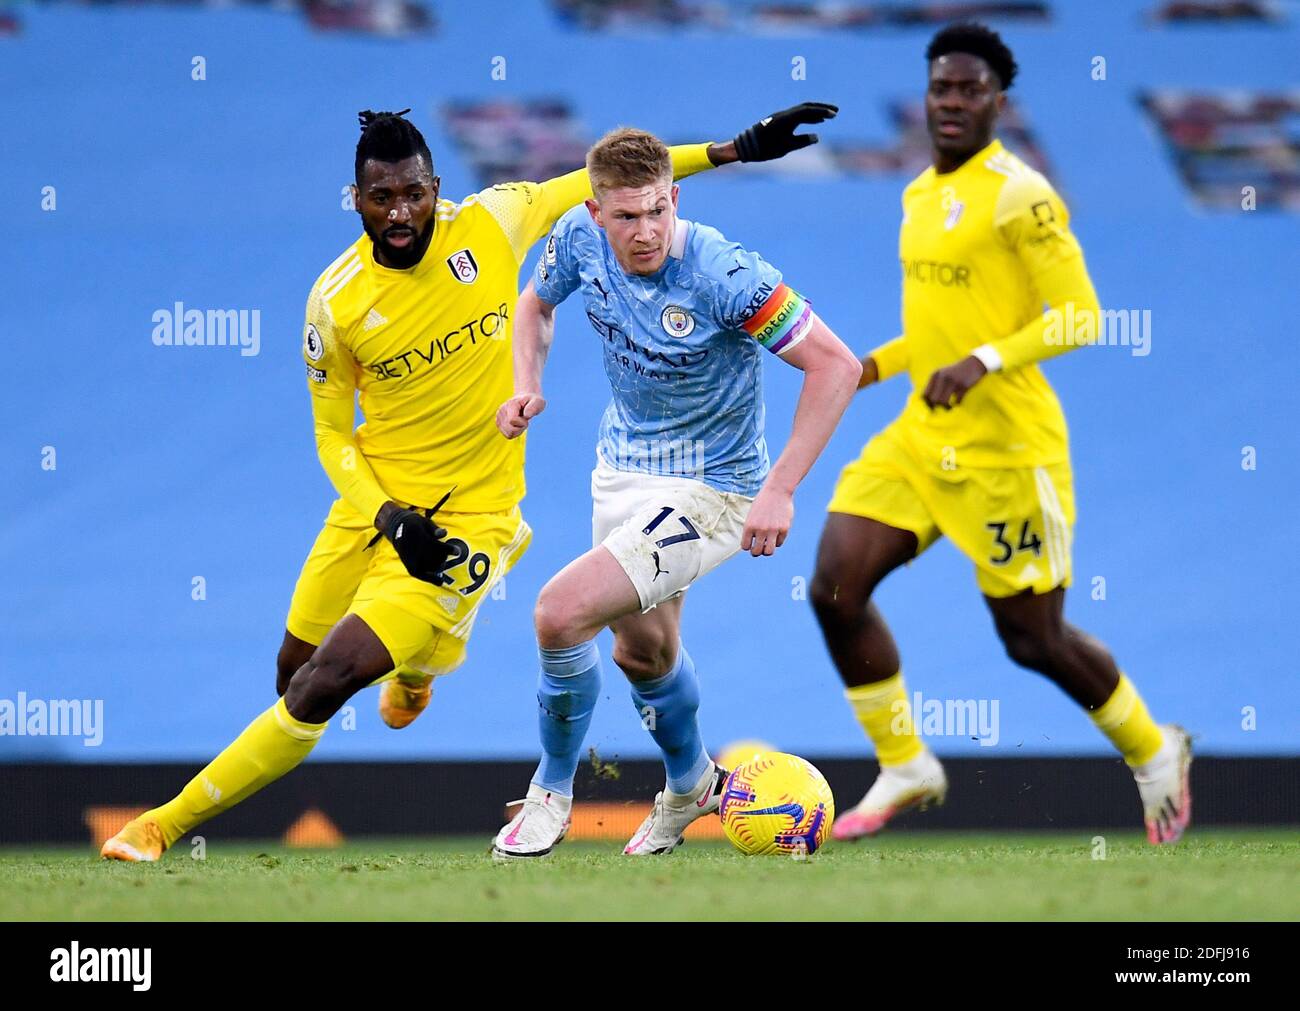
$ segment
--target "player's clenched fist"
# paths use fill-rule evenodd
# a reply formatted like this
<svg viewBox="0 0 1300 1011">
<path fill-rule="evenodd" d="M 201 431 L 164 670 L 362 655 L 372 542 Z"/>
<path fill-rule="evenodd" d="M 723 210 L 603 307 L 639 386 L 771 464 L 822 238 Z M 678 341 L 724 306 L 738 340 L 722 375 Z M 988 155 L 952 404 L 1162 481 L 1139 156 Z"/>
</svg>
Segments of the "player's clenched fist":
<svg viewBox="0 0 1300 1011">
<path fill-rule="evenodd" d="M 543 412 L 546 406 L 546 400 L 538 394 L 521 394 L 511 398 L 499 407 L 496 417 L 497 427 L 507 439 L 516 438 L 528 428 L 531 419 Z"/>
<path fill-rule="evenodd" d="M 794 511 L 792 495 L 765 485 L 755 498 L 750 508 L 741 536 L 741 551 L 747 551 L 754 557 L 769 556 L 784 543 L 792 523 Z"/>
</svg>

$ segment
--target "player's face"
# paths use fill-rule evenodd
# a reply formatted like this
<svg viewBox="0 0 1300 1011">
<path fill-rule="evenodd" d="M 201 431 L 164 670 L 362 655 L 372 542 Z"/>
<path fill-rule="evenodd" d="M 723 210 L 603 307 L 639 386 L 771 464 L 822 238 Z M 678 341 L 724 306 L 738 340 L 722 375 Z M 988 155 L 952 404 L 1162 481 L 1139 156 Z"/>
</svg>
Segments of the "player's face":
<svg viewBox="0 0 1300 1011">
<path fill-rule="evenodd" d="M 676 221 L 676 211 L 679 188 L 668 178 L 651 185 L 615 189 L 602 192 L 598 201 L 588 201 L 588 206 L 598 226 L 603 228 L 622 269 L 630 275 L 649 275 L 660 269 L 668 256 Z"/>
<path fill-rule="evenodd" d="M 969 54 L 953 53 L 932 60 L 925 103 L 927 127 L 935 153 L 950 157 L 968 157 L 987 145 L 991 140 L 995 122 L 1005 103 L 1005 94 L 1001 91 L 998 79 L 983 59 Z"/>
<path fill-rule="evenodd" d="M 421 154 L 393 163 L 368 160 L 364 167 L 361 188 L 353 186 L 353 200 L 362 220 L 364 229 L 374 244 L 376 258 L 381 265 L 395 269 L 408 269 L 419 263 L 431 241 L 435 225 L 435 210 L 440 181 Z"/>
</svg>

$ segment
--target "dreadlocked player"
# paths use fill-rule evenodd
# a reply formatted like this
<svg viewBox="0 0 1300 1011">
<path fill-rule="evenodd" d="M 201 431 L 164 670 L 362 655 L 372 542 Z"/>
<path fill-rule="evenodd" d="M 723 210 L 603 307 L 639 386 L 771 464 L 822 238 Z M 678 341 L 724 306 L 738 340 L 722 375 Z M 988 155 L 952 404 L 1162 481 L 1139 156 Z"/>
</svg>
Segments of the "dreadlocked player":
<svg viewBox="0 0 1300 1011">
<path fill-rule="evenodd" d="M 352 195 L 365 232 L 320 275 L 308 297 L 303 345 L 320 461 L 339 495 L 299 576 L 278 661 L 277 689 L 281 697 L 168 803 L 143 813 L 103 846 L 103 857 L 150 862 L 197 825 L 248 797 L 298 765 L 321 738 L 329 719 L 360 689 L 382 681 L 381 712 L 389 726 L 405 727 L 428 705 L 432 679 L 461 665 L 480 601 L 526 550 L 532 533 L 518 509 L 525 490 L 522 440 L 503 440 L 493 424 L 498 405 L 513 393 L 511 330 L 519 269 L 529 247 L 569 208 L 593 196 L 585 169 L 538 184 L 524 182 L 495 185 L 458 203 L 439 199 L 439 182 L 425 138 L 402 114 L 362 112 Z M 680 178 L 726 162 L 775 159 L 816 141 L 795 128 L 833 116 L 834 107 L 806 105 L 767 118 L 727 144 L 693 144 L 672 149 L 673 174 Z M 365 423 L 352 431 L 358 392 Z"/>
</svg>

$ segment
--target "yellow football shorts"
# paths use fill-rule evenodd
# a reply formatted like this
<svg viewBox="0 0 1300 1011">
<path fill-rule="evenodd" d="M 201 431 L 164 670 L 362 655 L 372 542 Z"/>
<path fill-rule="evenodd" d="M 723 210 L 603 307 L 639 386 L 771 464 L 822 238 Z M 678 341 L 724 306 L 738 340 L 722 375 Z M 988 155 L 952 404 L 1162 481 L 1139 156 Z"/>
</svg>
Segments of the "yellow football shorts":
<svg viewBox="0 0 1300 1011">
<path fill-rule="evenodd" d="M 298 578 L 286 623 L 287 631 L 306 642 L 319 644 L 332 627 L 348 613 L 356 614 L 378 635 L 395 663 L 395 671 L 378 680 L 415 672 L 434 676 L 450 673 L 464 661 L 466 648 L 481 602 L 528 548 L 532 534 L 518 507 L 495 513 L 438 513 L 434 520 L 446 530 L 455 554 L 441 587 L 411 577 L 389 540 L 382 537 L 375 541 L 376 530 L 369 521 L 341 499 L 335 502 Z"/>
<path fill-rule="evenodd" d="M 975 563 L 980 592 L 990 597 L 1008 597 L 1030 589 L 1037 594 L 1070 584 L 1072 531 L 1075 515 L 1071 467 L 1067 461 L 1043 467 L 1000 469 L 959 468 L 948 471 L 922 461 L 894 423 L 869 440 L 860 457 L 843 469 L 827 510 L 869 518 L 916 534 L 919 554 L 944 535 Z"/>
</svg>

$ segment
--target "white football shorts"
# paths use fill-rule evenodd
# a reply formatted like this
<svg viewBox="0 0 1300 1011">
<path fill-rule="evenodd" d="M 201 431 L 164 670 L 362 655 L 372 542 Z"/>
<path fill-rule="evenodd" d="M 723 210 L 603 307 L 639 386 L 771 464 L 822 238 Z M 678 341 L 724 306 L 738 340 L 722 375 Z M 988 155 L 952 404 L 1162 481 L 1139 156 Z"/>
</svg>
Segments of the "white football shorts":
<svg viewBox="0 0 1300 1011">
<path fill-rule="evenodd" d="M 721 492 L 702 482 L 688 478 L 619 471 L 601 460 L 592 472 L 593 546 L 604 545 L 624 569 L 638 592 L 643 612 L 677 595 L 739 550 L 741 535 L 753 498 L 742 495 Z"/>
</svg>

